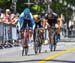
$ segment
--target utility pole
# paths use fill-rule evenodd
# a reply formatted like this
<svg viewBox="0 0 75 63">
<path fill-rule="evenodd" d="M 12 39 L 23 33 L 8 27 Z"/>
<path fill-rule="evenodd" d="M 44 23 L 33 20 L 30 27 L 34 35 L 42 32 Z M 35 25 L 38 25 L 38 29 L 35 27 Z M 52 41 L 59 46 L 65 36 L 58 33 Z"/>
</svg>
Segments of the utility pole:
<svg viewBox="0 0 75 63">
<path fill-rule="evenodd" d="M 53 0 L 47 0 L 47 5 L 48 3 L 47 8 L 48 13 L 50 13 L 52 11 L 50 7 L 50 5 L 52 1 Z"/>
<path fill-rule="evenodd" d="M 30 5 L 31 5 L 35 3 L 31 3 L 30 0 L 28 0 L 28 2 L 24 4 L 27 4 L 29 9 L 30 9 Z"/>
<path fill-rule="evenodd" d="M 30 0 L 28 0 L 28 8 L 30 8 Z"/>
<path fill-rule="evenodd" d="M 16 6 L 17 0 L 12 0 L 12 2 L 13 12 L 16 13 Z"/>
</svg>

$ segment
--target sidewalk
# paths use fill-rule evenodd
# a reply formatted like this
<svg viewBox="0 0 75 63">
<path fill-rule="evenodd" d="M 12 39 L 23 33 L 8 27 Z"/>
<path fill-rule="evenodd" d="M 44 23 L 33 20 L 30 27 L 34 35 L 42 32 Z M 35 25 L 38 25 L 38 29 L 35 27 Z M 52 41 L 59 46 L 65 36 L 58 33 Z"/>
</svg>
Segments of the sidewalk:
<svg viewBox="0 0 75 63">
<path fill-rule="evenodd" d="M 67 37 L 61 36 L 60 39 L 61 39 L 60 42 L 75 42 L 75 37 L 69 38 L 71 37 Z"/>
<path fill-rule="evenodd" d="M 60 42 L 75 42 L 75 38 L 71 38 L 66 37 L 62 38 L 61 38 Z"/>
</svg>

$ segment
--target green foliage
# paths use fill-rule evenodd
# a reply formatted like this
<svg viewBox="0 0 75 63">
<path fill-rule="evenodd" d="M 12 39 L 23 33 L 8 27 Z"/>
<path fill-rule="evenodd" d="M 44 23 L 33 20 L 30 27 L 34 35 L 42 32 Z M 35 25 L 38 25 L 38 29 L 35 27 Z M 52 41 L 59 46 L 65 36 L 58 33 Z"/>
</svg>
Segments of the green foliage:
<svg viewBox="0 0 75 63">
<path fill-rule="evenodd" d="M 58 0 L 52 0 L 52 2 L 50 6 L 52 10 L 58 14 L 62 13 L 61 12 L 66 15 L 69 16 L 67 15 L 71 16 L 72 12 L 71 13 L 72 9 L 68 8 L 66 7 L 68 6 L 64 6 L 58 2 L 60 1 Z M 44 10 L 47 10 L 47 4 L 43 4 L 42 2 L 41 6 L 38 2 L 39 5 L 38 5 L 35 3 L 34 2 L 34 1 L 39 2 L 36 0 L 30 0 L 32 4 L 33 2 L 34 4 L 34 5 L 30 5 L 30 7 L 31 11 L 36 13 L 41 12 Z M 28 5 L 24 4 L 28 2 L 28 0 L 17 0 L 17 12 L 22 12 L 26 7 L 27 9 Z M 4 9 L 9 8 L 10 8 L 11 4 L 12 4 L 12 0 L 0 0 L 0 7 Z M 67 1 L 67 3 L 68 3 L 75 6 L 75 0 L 61 0 L 64 1 L 62 2 Z"/>
<path fill-rule="evenodd" d="M 38 5 L 34 5 L 33 7 L 32 5 L 32 10 L 39 12 L 40 10 L 40 6 Z"/>
<path fill-rule="evenodd" d="M 41 5 L 33 5 L 31 8 L 34 14 L 35 13 L 40 13 L 45 10 L 45 6 Z"/>
<path fill-rule="evenodd" d="M 11 0 L 0 0 L 0 7 L 4 9 L 9 8 L 10 8 L 11 2 Z"/>
<path fill-rule="evenodd" d="M 59 3 L 59 0 L 55 1 L 56 0 L 52 1 L 51 8 L 52 10 L 58 14 L 63 13 L 65 17 L 65 18 L 67 22 L 70 17 L 71 17 L 72 13 L 73 13 L 71 8 L 68 8 L 68 6 L 63 4 L 65 3 L 63 2 L 65 1 L 68 3 L 66 4 L 71 4 L 72 5 L 73 4 L 74 6 L 73 2 L 74 4 L 75 0 L 61 0 L 64 1 L 61 3 Z"/>
</svg>

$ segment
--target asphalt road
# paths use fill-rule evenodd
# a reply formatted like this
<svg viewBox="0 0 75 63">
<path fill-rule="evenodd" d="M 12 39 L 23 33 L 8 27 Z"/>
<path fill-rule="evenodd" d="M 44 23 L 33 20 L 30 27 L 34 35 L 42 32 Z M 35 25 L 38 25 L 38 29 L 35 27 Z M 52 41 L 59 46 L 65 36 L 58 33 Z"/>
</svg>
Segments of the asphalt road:
<svg viewBox="0 0 75 63">
<path fill-rule="evenodd" d="M 22 56 L 21 52 L 22 54 L 21 47 L 15 47 L 11 48 L 3 49 L 0 50 L 0 63 L 75 63 L 75 43 L 73 42 L 59 42 L 57 46 L 57 48 L 55 52 L 53 51 L 52 53 L 49 49 L 49 46 L 47 45 L 44 46 L 43 44 L 42 49 L 42 53 L 39 54 L 39 52 L 37 55 L 34 53 L 33 46 L 29 47 L 29 49 L 28 56 Z"/>
</svg>

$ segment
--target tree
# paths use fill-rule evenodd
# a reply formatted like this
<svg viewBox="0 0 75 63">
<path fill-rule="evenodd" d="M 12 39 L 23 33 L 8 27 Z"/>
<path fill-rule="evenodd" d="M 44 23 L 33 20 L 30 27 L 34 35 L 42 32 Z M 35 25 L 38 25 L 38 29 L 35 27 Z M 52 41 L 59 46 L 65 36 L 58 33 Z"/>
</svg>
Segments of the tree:
<svg viewBox="0 0 75 63">
<path fill-rule="evenodd" d="M 59 3 L 59 0 L 55 1 L 57 0 L 52 0 L 52 2 L 51 9 L 58 14 L 63 13 L 66 18 L 66 21 L 71 17 L 72 13 L 73 13 L 71 8 L 68 8 L 68 6 L 63 4 L 65 3 L 63 2 L 66 1 L 67 3 L 68 5 L 68 3 L 72 5 L 72 4 L 75 5 L 75 4 L 73 4 L 75 1 L 75 0 L 61 0 L 64 1 L 61 3 Z"/>
<path fill-rule="evenodd" d="M 4 9 L 9 8 L 10 8 L 11 2 L 11 0 L 0 0 L 0 7 Z"/>
<path fill-rule="evenodd" d="M 58 13 L 58 14 L 62 12 L 65 14 L 65 10 L 68 14 L 72 14 L 71 12 L 69 13 L 69 11 L 73 11 L 72 10 L 68 8 L 66 9 L 67 6 L 63 6 L 63 4 L 61 4 L 60 5 L 59 0 L 52 0 L 52 2 L 50 6 L 54 12 Z M 37 7 L 35 6 L 39 4 L 39 8 L 40 6 L 41 10 L 46 10 L 47 8 L 47 4 L 44 4 L 46 0 L 30 0 L 31 3 L 35 3 L 34 4 L 30 6 L 31 11 L 33 11 L 33 7 Z M 24 3 L 27 3 L 29 1 L 27 0 L 17 0 L 17 12 L 22 12 L 26 7 L 27 9 L 28 5 Z M 11 8 L 12 0 L 0 0 L 0 7 L 4 9 L 9 8 Z M 65 1 L 70 4 L 74 6 L 75 6 L 75 0 L 61 0 L 64 2 Z M 39 1 L 41 1 L 41 5 L 40 5 Z M 37 10 L 36 12 L 38 12 Z M 40 12 L 40 11 L 39 10 L 39 12 Z"/>
</svg>

